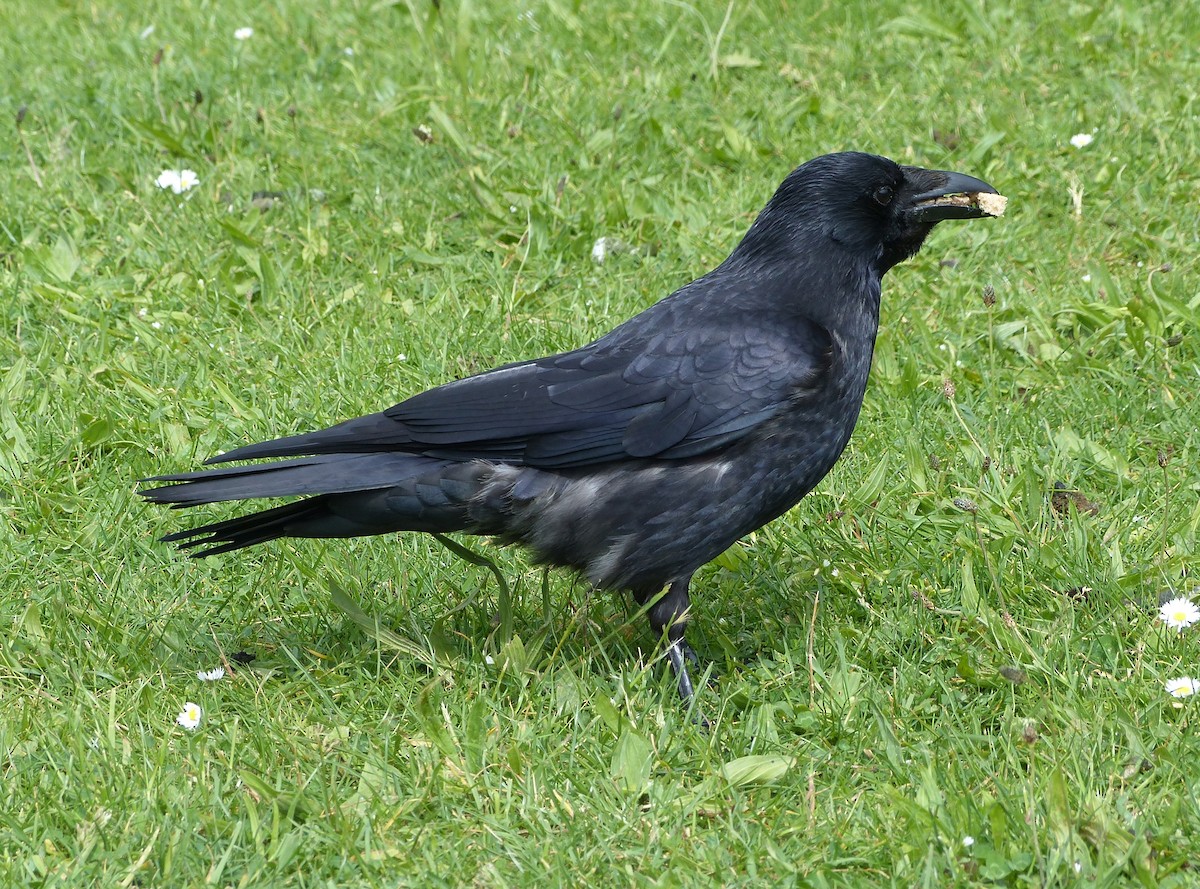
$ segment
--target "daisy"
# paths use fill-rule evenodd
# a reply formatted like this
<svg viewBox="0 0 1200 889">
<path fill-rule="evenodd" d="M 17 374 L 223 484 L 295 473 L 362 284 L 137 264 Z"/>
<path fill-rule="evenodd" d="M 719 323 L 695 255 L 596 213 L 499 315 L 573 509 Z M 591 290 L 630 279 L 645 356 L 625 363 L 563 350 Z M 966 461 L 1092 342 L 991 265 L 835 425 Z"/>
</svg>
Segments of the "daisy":
<svg viewBox="0 0 1200 889">
<path fill-rule="evenodd" d="M 1170 627 L 1181 631 L 1200 620 L 1200 609 L 1188 597 L 1177 597 L 1161 605 L 1159 613 L 1160 619 Z"/>
<path fill-rule="evenodd" d="M 209 682 L 213 682 L 222 679 L 225 675 L 225 671 L 224 667 L 219 666 L 209 671 L 198 671 L 197 678 L 202 681 Z"/>
<path fill-rule="evenodd" d="M 1070 144 L 1077 149 L 1081 149 L 1091 144 L 1094 140 L 1094 135 L 1087 133 L 1077 133 L 1070 138 Z"/>
<path fill-rule="evenodd" d="M 1192 696 L 1200 692 L 1200 679 L 1193 677 L 1184 676 L 1169 680 L 1165 684 L 1166 691 L 1169 695 L 1176 698 L 1184 698 Z"/>
<path fill-rule="evenodd" d="M 189 169 L 173 170 L 168 169 L 161 172 L 154 183 L 161 189 L 169 189 L 176 194 L 180 194 L 193 188 L 199 184 L 198 176 L 195 171 Z"/>
<path fill-rule="evenodd" d="M 178 171 L 174 170 L 163 170 L 155 181 L 155 183 L 159 188 L 164 189 L 170 188 L 177 193 L 179 193 L 180 175 Z"/>
<path fill-rule="evenodd" d="M 202 718 L 203 714 L 202 708 L 198 704 L 191 702 L 186 702 L 183 709 L 176 718 L 176 722 L 182 727 L 191 731 L 197 728 Z"/>
</svg>

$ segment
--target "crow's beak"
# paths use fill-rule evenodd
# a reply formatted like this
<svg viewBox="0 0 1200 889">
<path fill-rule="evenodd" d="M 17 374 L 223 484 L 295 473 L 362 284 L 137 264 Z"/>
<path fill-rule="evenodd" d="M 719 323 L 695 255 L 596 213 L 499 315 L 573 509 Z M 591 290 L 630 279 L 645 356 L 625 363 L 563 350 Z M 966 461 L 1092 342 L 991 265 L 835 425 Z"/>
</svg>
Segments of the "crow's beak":
<svg viewBox="0 0 1200 889">
<path fill-rule="evenodd" d="M 917 221 L 932 223 L 952 219 L 964 219 L 1003 215 L 1007 200 L 986 182 L 964 174 L 946 171 L 928 170 L 912 167 L 904 167 L 904 173 L 918 193 L 909 199 L 910 213 Z"/>
</svg>

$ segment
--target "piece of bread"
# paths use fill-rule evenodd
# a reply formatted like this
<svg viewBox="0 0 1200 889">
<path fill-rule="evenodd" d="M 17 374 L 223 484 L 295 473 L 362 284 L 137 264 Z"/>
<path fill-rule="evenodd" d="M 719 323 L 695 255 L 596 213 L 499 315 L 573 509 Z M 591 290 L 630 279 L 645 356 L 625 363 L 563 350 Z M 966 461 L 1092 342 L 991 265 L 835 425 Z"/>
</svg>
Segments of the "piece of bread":
<svg viewBox="0 0 1200 889">
<path fill-rule="evenodd" d="M 1000 217 L 1004 215 L 1008 198 L 1000 194 L 986 193 L 982 192 L 968 196 L 974 199 L 975 203 L 982 212 L 989 216 L 996 217 Z"/>
<path fill-rule="evenodd" d="M 965 193 L 939 197 L 930 202 L 943 206 L 949 206 L 968 207 L 977 209 L 987 216 L 1000 217 L 1004 215 L 1005 210 L 1008 199 L 1004 196 L 992 193 L 976 192 L 978 193 Z"/>
</svg>

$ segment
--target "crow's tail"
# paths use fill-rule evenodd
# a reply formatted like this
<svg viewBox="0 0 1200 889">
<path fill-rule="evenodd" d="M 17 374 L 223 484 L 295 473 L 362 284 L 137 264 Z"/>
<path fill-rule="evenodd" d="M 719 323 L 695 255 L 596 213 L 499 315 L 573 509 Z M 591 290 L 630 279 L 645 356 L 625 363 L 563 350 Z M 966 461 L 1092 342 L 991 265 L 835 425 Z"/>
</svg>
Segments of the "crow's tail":
<svg viewBox="0 0 1200 889">
<path fill-rule="evenodd" d="M 154 477 L 142 481 L 171 483 L 164 486 L 139 490 L 139 494 L 149 500 L 179 508 L 217 502 L 259 498 L 363 491 L 389 487 L 423 476 L 437 473 L 448 465 L 448 461 L 401 453 L 369 453 L 324 455 L 275 462 Z"/>
<path fill-rule="evenodd" d="M 300 534 L 295 531 L 307 526 L 317 531 L 333 517 L 328 511 L 327 496 L 321 496 L 254 513 L 229 520 L 213 523 L 163 536 L 161 541 L 177 543 L 180 549 L 188 550 L 197 547 L 204 547 L 188 554 L 196 558 L 232 551 L 282 537 L 309 536 L 327 537 L 336 535 L 322 533 Z"/>
<path fill-rule="evenodd" d="M 191 554 L 198 557 L 231 551 L 281 537 L 353 537 L 407 530 L 441 532 L 464 530 L 468 524 L 468 502 L 478 490 L 487 465 L 465 464 L 402 453 L 325 455 L 258 465 L 203 471 L 146 479 L 169 484 L 138 491 L 147 500 L 180 508 L 225 501 L 313 494 L 301 501 L 171 534 L 161 539 L 184 548 L 203 547 Z"/>
</svg>

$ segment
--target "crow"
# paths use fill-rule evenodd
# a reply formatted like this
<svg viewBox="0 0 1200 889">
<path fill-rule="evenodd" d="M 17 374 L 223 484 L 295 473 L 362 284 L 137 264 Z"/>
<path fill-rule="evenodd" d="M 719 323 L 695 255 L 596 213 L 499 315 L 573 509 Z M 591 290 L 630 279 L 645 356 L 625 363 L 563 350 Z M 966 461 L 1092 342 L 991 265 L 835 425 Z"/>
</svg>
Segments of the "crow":
<svg viewBox="0 0 1200 889">
<path fill-rule="evenodd" d="M 697 660 L 685 639 L 691 575 L 739 539 L 791 509 L 829 472 L 847 445 L 860 413 L 878 329 L 882 275 L 916 252 L 938 221 L 1002 215 L 1004 199 L 986 182 L 963 174 L 903 166 L 881 156 L 849 152 L 820 156 L 791 171 L 730 255 L 719 266 L 587 345 L 556 355 L 506 365 L 421 392 L 388 409 L 323 429 L 236 448 L 206 462 L 288 459 L 145 479 L 166 485 L 138 491 L 145 499 L 177 508 L 244 499 L 303 496 L 277 507 L 167 535 L 161 539 L 205 557 L 281 538 L 338 538 L 408 531 L 484 535 L 529 549 L 536 562 L 576 569 L 598 588 L 630 592 L 664 645 L 683 699 L 694 695 L 687 665 Z"/>
</svg>

